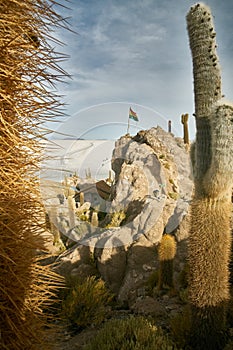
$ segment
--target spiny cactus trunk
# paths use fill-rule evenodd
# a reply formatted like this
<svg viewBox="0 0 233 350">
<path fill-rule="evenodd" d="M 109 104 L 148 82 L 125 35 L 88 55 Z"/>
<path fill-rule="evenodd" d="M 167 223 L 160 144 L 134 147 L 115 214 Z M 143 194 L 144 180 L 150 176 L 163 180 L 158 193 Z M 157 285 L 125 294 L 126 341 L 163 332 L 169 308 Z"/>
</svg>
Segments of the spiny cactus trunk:
<svg viewBox="0 0 233 350">
<path fill-rule="evenodd" d="M 205 198 L 193 200 L 191 211 L 192 218 L 189 247 L 189 269 L 190 273 L 189 280 L 189 296 L 191 304 L 192 314 L 192 325 L 191 344 L 193 349 L 222 349 L 225 339 L 226 312 L 229 296 L 229 271 L 228 267 L 231 244 L 231 235 L 229 223 L 229 219 L 231 214 L 231 205 L 228 200 L 220 200 Z"/>
<path fill-rule="evenodd" d="M 168 235 L 170 234 L 166 234 L 162 237 L 158 250 L 159 261 L 160 265 L 159 270 L 159 275 L 158 288 L 159 290 L 163 289 L 172 288 L 174 287 L 173 278 L 173 265 L 174 259 L 176 252 L 176 242 L 174 236 Z"/>
<path fill-rule="evenodd" d="M 212 16 L 209 8 L 202 4 L 197 4 L 191 8 L 187 16 L 188 30 L 193 62 L 196 126 L 197 130 L 194 159 L 194 170 L 195 190 L 194 197 L 191 207 L 191 227 L 188 252 L 190 269 L 189 290 L 192 313 L 192 323 L 190 343 L 193 349 L 223 349 L 225 340 L 226 308 L 229 297 L 229 265 L 231 241 L 230 226 L 233 153 L 233 131 L 232 124 L 233 110 L 232 105 L 221 100 L 221 82 L 220 69 L 216 52 L 216 44 Z"/>
<path fill-rule="evenodd" d="M 52 2 L 36 0 L 2 0 L 0 4 L 1 19 L 0 24 L 0 168 L 0 316 L 0 327 L 1 331 L 0 342 L 1 349 L 18 350 L 47 349 L 49 344 L 44 335 L 44 328 L 47 316 L 43 314 L 43 307 L 48 304 L 61 279 L 51 271 L 49 267 L 44 267 L 39 264 L 36 255 L 39 249 L 44 249 L 44 242 L 43 235 L 45 228 L 44 211 L 40 198 L 39 182 L 37 175 L 41 158 L 41 147 L 38 140 L 44 136 L 39 126 L 45 119 L 60 113 L 58 99 L 55 95 L 47 91 L 46 84 L 57 78 L 57 74 L 64 74 L 57 65 L 54 57 L 53 50 L 47 43 L 43 33 L 48 33 L 49 23 L 55 23 L 61 19 L 53 10 L 51 6 Z M 49 70 L 57 72 L 49 74 Z"/>
</svg>

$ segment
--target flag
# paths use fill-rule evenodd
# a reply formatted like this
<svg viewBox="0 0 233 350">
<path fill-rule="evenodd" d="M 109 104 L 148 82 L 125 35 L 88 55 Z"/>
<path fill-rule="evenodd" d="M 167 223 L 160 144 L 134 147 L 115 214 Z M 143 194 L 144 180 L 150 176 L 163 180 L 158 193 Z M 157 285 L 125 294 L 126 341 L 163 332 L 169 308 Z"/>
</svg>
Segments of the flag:
<svg viewBox="0 0 233 350">
<path fill-rule="evenodd" d="M 138 117 L 136 113 L 137 112 L 134 112 L 131 108 L 130 106 L 129 113 L 129 118 L 134 120 L 135 121 L 139 121 Z"/>
</svg>

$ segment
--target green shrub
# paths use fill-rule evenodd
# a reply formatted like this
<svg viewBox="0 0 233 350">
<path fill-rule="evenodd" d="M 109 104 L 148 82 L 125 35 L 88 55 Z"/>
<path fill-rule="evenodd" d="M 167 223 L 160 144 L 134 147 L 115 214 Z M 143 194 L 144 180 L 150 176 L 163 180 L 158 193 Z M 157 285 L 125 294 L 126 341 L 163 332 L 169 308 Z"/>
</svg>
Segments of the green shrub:
<svg viewBox="0 0 233 350">
<path fill-rule="evenodd" d="M 166 157 L 166 155 L 164 154 L 160 154 L 159 157 L 159 159 L 165 159 Z"/>
<path fill-rule="evenodd" d="M 171 333 L 177 345 L 181 347 L 181 348 L 185 348 L 190 332 L 191 323 L 190 316 L 190 311 L 189 306 L 186 306 L 183 311 L 172 318 L 171 317 L 170 323 Z"/>
<path fill-rule="evenodd" d="M 96 279 L 95 275 L 90 277 L 88 277 L 83 281 L 78 281 L 71 289 L 63 303 L 63 315 L 69 319 L 72 325 L 77 328 L 83 328 L 93 324 L 96 325 L 100 324 L 104 319 L 106 315 L 106 306 L 110 303 L 113 298 L 113 296 L 109 291 L 105 285 L 104 281 L 100 279 Z"/>
<path fill-rule="evenodd" d="M 179 198 L 179 194 L 175 192 L 169 192 L 168 194 L 170 198 L 174 199 L 172 200 L 177 200 Z"/>
<path fill-rule="evenodd" d="M 107 229 L 114 227 L 120 227 L 122 222 L 126 217 L 126 213 L 122 210 L 121 211 L 112 213 L 111 215 L 111 219 L 110 223 L 107 224 L 106 228 L 109 228 Z"/>
<path fill-rule="evenodd" d="M 131 316 L 133 317 L 122 319 L 113 319 L 105 323 L 103 327 L 91 341 L 84 348 L 84 350 L 153 350 L 175 350 L 176 348 L 172 342 L 168 338 L 159 327 L 155 326 L 152 321 L 143 317 L 135 317 Z"/>
</svg>

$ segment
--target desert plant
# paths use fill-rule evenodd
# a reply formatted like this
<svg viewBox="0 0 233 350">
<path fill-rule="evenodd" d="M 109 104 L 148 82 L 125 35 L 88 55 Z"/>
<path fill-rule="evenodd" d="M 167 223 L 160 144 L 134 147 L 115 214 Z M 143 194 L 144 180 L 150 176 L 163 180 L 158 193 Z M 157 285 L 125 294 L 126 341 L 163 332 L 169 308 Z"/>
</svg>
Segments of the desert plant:
<svg viewBox="0 0 233 350">
<path fill-rule="evenodd" d="M 170 119 L 168 122 L 168 132 L 171 133 L 172 129 L 172 122 Z"/>
<path fill-rule="evenodd" d="M 98 227 L 98 213 L 94 211 L 92 214 L 91 221 L 91 225 L 96 226 L 94 227 Z"/>
<path fill-rule="evenodd" d="M 109 224 L 105 227 L 108 228 L 117 227 L 121 226 L 121 223 L 125 220 L 126 216 L 126 213 L 122 210 L 118 211 L 117 211 L 110 214 L 111 219 Z"/>
<path fill-rule="evenodd" d="M 158 248 L 159 266 L 159 274 L 158 285 L 158 289 L 171 288 L 175 287 L 174 286 L 173 281 L 173 262 L 176 252 L 176 244 L 175 237 L 171 235 L 167 234 L 165 234 L 162 238 Z"/>
<path fill-rule="evenodd" d="M 189 144 L 189 138 L 188 123 L 188 119 L 189 115 L 187 114 L 182 114 L 181 118 L 181 122 L 183 125 L 183 133 L 184 137 L 183 135 L 184 142 L 185 144 Z"/>
<path fill-rule="evenodd" d="M 172 342 L 164 333 L 161 328 L 157 327 L 152 320 L 147 319 L 141 316 L 136 317 L 132 317 L 127 318 L 123 319 L 113 319 L 105 323 L 103 327 L 91 341 L 91 342 L 84 347 L 84 350 L 119 350 L 117 349 L 126 350 L 152 350 L 175 350 L 176 346 Z"/>
<path fill-rule="evenodd" d="M 63 303 L 63 313 L 65 317 L 69 319 L 73 327 L 78 329 L 86 327 L 93 324 L 97 325 L 103 322 L 103 321 L 106 316 L 106 308 L 114 297 L 109 291 L 102 279 L 98 279 L 97 280 L 95 276 L 91 276 L 82 281 L 77 280 L 74 286 L 70 290 L 66 298 Z"/>
<path fill-rule="evenodd" d="M 64 73 L 57 65 L 58 57 L 46 39 L 46 35 L 50 36 L 51 24 L 57 25 L 62 20 L 53 7 L 54 1 L 30 0 L 1 0 L 0 5 L 1 18 L 0 25 L 0 171 L 0 321 L 1 336 L 0 345 L 2 349 L 45 349 L 49 346 L 44 335 L 44 326 L 46 322 L 46 317 L 42 310 L 48 303 L 56 285 L 61 279 L 46 266 L 41 266 L 35 254 L 44 248 L 43 234 L 45 230 L 44 209 L 41 200 L 39 182 L 37 175 L 42 157 L 40 140 L 44 138 L 47 131 L 42 127 L 45 120 L 61 114 L 58 97 L 47 85 L 52 84 Z"/>
<path fill-rule="evenodd" d="M 87 179 L 91 179 L 92 178 L 91 169 L 89 168 L 87 169 L 85 169 L 86 180 Z"/>
<path fill-rule="evenodd" d="M 110 169 L 109 171 L 109 175 L 107 179 L 105 181 L 110 185 L 114 184 L 113 183 L 112 175 L 112 171 Z"/>
<path fill-rule="evenodd" d="M 191 305 L 192 316 L 190 343 L 194 349 L 220 349 L 224 348 L 226 325 L 226 308 L 229 297 L 229 264 L 231 240 L 230 227 L 231 201 L 233 159 L 233 130 L 232 126 L 233 106 L 221 99 L 221 81 L 220 68 L 216 51 L 216 43 L 213 22 L 210 9 L 202 4 L 197 4 L 190 9 L 187 17 L 188 31 L 193 63 L 195 102 L 195 113 L 197 130 L 195 147 L 192 147 L 192 156 L 194 173 L 195 189 L 194 197 L 191 206 L 191 226 L 188 251 L 190 276 L 189 277 L 189 297 Z"/>
<path fill-rule="evenodd" d="M 79 198 L 80 206 L 82 206 L 84 204 L 85 200 L 84 196 L 84 192 L 80 192 L 80 200 Z"/>
<path fill-rule="evenodd" d="M 176 192 L 169 192 L 168 194 L 171 199 L 176 200 L 179 198 L 179 194 Z"/>
<path fill-rule="evenodd" d="M 73 196 L 68 196 L 67 200 L 68 204 L 69 221 L 70 229 L 73 229 L 75 226 L 75 215 L 76 205 L 75 200 Z"/>
</svg>

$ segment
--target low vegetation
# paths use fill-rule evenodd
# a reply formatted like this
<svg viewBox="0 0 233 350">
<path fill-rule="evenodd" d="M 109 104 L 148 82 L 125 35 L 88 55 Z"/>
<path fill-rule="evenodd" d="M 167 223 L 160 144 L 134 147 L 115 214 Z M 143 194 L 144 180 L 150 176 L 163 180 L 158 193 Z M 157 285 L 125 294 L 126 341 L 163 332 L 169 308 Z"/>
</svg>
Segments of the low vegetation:
<svg viewBox="0 0 233 350">
<path fill-rule="evenodd" d="M 85 350 L 137 350 L 173 350 L 177 349 L 170 339 L 164 333 L 161 328 L 157 327 L 152 320 L 147 319 L 141 316 L 136 317 L 132 317 L 127 318 L 123 319 L 113 319 L 106 323 L 104 325 L 97 334 L 91 341 L 91 342 L 84 347 Z"/>
<path fill-rule="evenodd" d="M 68 319 L 71 324 L 74 328 L 78 330 L 86 327 L 92 325 L 98 325 L 103 322 L 107 314 L 107 307 L 112 300 L 114 296 L 110 293 L 102 279 L 98 279 L 94 276 L 90 276 L 92 277 L 88 277 L 82 281 L 77 280 L 75 285 L 71 287 L 62 305 L 63 312 L 63 316 Z"/>
</svg>

